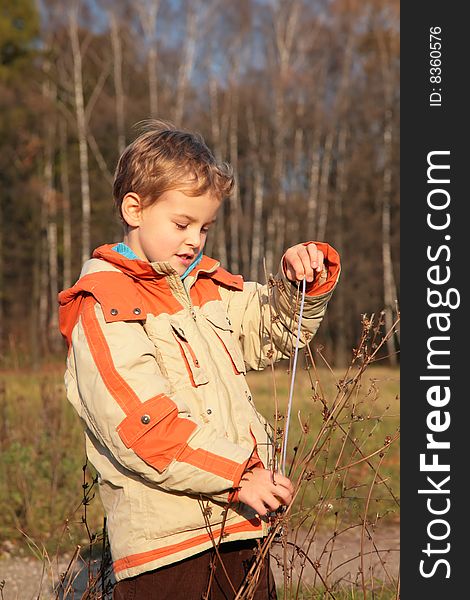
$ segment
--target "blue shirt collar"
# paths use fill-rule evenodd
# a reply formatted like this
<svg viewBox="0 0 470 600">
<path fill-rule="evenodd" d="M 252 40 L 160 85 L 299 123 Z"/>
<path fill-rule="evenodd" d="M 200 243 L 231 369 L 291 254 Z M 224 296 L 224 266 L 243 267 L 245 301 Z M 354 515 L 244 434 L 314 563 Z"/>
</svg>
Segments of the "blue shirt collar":
<svg viewBox="0 0 470 600">
<path fill-rule="evenodd" d="M 135 254 L 131 248 L 123 243 L 121 242 L 112 247 L 112 249 L 127 258 L 133 260 L 140 258 Z M 180 276 L 183 281 L 189 273 L 201 262 L 203 255 L 202 249 L 194 261 L 189 265 L 185 272 Z"/>
</svg>

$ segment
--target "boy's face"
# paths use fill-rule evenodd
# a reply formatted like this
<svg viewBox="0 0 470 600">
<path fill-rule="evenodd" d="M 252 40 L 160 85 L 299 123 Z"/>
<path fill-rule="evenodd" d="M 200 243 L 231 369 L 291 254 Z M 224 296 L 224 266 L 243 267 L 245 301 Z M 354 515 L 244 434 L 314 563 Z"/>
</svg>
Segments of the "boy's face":
<svg viewBox="0 0 470 600">
<path fill-rule="evenodd" d="M 215 217 L 221 202 L 209 193 L 194 197 L 188 196 L 177 190 L 171 190 L 162 194 L 156 203 L 146 208 L 142 208 L 140 198 L 135 194 L 128 194 L 123 201 L 123 216 L 130 228 L 125 238 L 125 242 L 139 258 L 152 262 L 169 262 L 179 275 L 183 274 L 204 246 L 209 228 L 215 221 Z"/>
</svg>

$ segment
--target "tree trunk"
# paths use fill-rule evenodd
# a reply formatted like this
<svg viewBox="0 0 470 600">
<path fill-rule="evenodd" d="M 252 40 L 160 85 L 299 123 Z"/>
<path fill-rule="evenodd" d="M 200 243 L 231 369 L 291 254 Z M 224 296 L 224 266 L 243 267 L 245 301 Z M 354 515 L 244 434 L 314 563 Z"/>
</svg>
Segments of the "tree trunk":
<svg viewBox="0 0 470 600">
<path fill-rule="evenodd" d="M 57 298 L 58 292 L 58 267 L 57 244 L 57 212 L 56 195 L 55 190 L 51 188 L 49 194 L 48 209 L 48 223 L 47 232 L 48 254 L 49 278 L 50 302 L 50 312 L 48 328 L 49 333 L 48 337 L 49 341 L 49 347 L 54 351 L 58 349 L 60 340 L 59 332 Z"/>
<path fill-rule="evenodd" d="M 397 299 L 396 287 L 393 272 L 393 265 L 391 251 L 391 183 L 392 171 L 391 164 L 392 130 L 392 111 L 387 107 L 386 111 L 384 133 L 384 147 L 385 161 L 383 175 L 382 227 L 382 255 L 383 263 L 385 326 L 387 332 L 391 329 L 393 325 Z M 390 364 L 394 367 L 397 363 L 397 359 L 395 338 L 392 334 L 387 340 L 387 346 Z"/>
<path fill-rule="evenodd" d="M 239 185 L 237 184 L 230 197 L 230 217 L 229 221 L 230 231 L 230 269 L 236 273 L 240 273 L 240 249 L 239 238 L 240 204 Z M 235 85 L 231 93 L 231 99 L 230 128 L 229 133 L 230 143 L 230 161 L 233 167 L 236 178 L 238 179 L 238 91 Z"/>
<path fill-rule="evenodd" d="M 189 81 L 193 67 L 196 44 L 197 20 L 197 15 L 194 7 L 194 3 L 190 3 L 187 12 L 187 23 L 183 55 L 178 74 L 176 101 L 174 116 L 175 123 L 180 126 L 183 121 L 186 95 Z"/>
<path fill-rule="evenodd" d="M 253 176 L 253 181 L 252 185 L 254 201 L 253 216 L 253 222 L 251 242 L 251 250 L 250 279 L 253 281 L 259 281 L 265 276 L 261 277 L 262 238 L 263 228 L 262 216 L 263 210 L 264 186 L 263 175 L 258 154 L 260 146 L 261 134 L 259 135 L 259 142 L 256 138 L 256 126 L 252 107 L 250 104 L 247 109 L 248 129 L 248 135 L 250 147 L 250 153 Z"/>
<path fill-rule="evenodd" d="M 152 118 L 158 117 L 158 91 L 157 68 L 157 19 L 160 2 L 160 0 L 139 0 L 136 7 L 143 31 L 148 51 L 147 60 L 148 86 L 149 88 L 149 104 L 150 114 Z"/>
<path fill-rule="evenodd" d="M 302 236 L 303 234 L 301 225 L 305 217 L 303 202 L 300 206 L 303 195 L 302 184 L 302 161 L 304 141 L 304 136 L 303 119 L 305 110 L 305 106 L 303 101 L 299 98 L 296 108 L 296 121 L 294 139 L 294 143 L 293 162 L 291 170 L 291 176 L 290 187 L 292 198 L 296 205 L 295 217 L 286 215 L 286 246 L 290 246 L 298 243 L 304 240 Z"/>
<path fill-rule="evenodd" d="M 318 216 L 317 235 L 318 241 L 324 241 L 326 233 L 326 228 L 328 219 L 329 203 L 329 183 L 332 164 L 333 148 L 335 132 L 332 128 L 327 134 L 321 162 L 321 171 L 319 185 L 318 208 Z"/>
<path fill-rule="evenodd" d="M 1 201 L 0 203 L 0 365 L 2 362 L 4 357 L 5 339 L 6 334 L 5 329 L 4 322 L 5 324 L 4 317 L 5 314 L 4 309 L 4 274 L 3 251 L 3 209 Z"/>
<path fill-rule="evenodd" d="M 89 259 L 91 250 L 90 229 L 90 216 L 91 208 L 88 159 L 87 131 L 84 104 L 84 99 L 82 75 L 82 58 L 78 33 L 78 7 L 77 5 L 69 11 L 69 33 L 71 44 L 73 59 L 73 70 L 75 110 L 79 148 L 80 180 L 81 184 L 82 216 L 82 242 L 81 255 L 82 263 Z"/>
<path fill-rule="evenodd" d="M 48 223 L 48 199 L 49 191 L 47 183 L 43 188 L 41 203 L 40 230 L 39 251 L 40 262 L 39 263 L 39 287 L 38 320 L 37 322 L 38 326 L 37 333 L 39 341 L 38 348 L 41 356 L 45 355 L 49 352 L 48 339 L 48 291 L 49 293 L 48 266 L 47 231 Z M 44 172 L 44 177 L 46 183 L 52 171 L 51 165 L 49 144 L 46 141 Z"/>
<path fill-rule="evenodd" d="M 109 12 L 111 38 L 113 58 L 113 71 L 115 99 L 117 134 L 118 150 L 120 156 L 124 150 L 126 145 L 125 128 L 124 96 L 122 74 L 122 48 L 120 31 L 118 22 L 116 16 L 112 10 Z"/>
<path fill-rule="evenodd" d="M 287 126 L 287 116 L 285 102 L 286 91 L 289 87 L 288 78 L 291 67 L 294 44 L 298 31 L 298 26 L 301 13 L 301 3 L 295 0 L 287 5 L 283 2 L 278 2 L 273 15 L 274 29 L 274 39 L 278 61 L 278 68 L 275 73 L 274 88 L 275 97 L 274 102 L 275 107 L 274 120 L 274 164 L 273 179 L 275 188 L 274 195 L 276 199 L 273 214 L 273 221 L 270 228 L 275 230 L 273 239 L 268 235 L 268 249 L 266 259 L 268 270 L 274 270 L 274 255 L 282 254 L 285 249 L 286 233 L 286 222 L 293 216 L 287 214 L 286 205 L 287 193 L 285 179 L 286 174 L 285 153 Z"/>
<path fill-rule="evenodd" d="M 72 275 L 71 254 L 71 207 L 70 196 L 69 173 L 68 163 L 67 140 L 67 129 L 65 119 L 61 118 L 59 127 L 60 149 L 60 164 L 62 200 L 63 230 L 63 277 L 62 286 L 64 290 L 71 286 Z"/>
<path fill-rule="evenodd" d="M 213 141 L 215 157 L 219 163 L 222 159 L 222 145 L 220 121 L 217 85 L 215 77 L 211 73 L 209 76 L 209 92 L 211 127 L 211 134 Z M 208 241 L 207 253 L 211 255 L 215 248 L 217 258 L 224 267 L 228 267 L 228 262 L 225 231 L 224 206 L 223 204 L 219 210 L 215 227 Z"/>
<path fill-rule="evenodd" d="M 379 50 L 384 96 L 384 104 L 383 151 L 384 155 L 382 201 L 382 252 L 385 324 L 386 332 L 392 328 L 397 307 L 397 293 L 393 269 L 393 264 L 391 250 L 391 217 L 392 183 L 393 117 L 392 107 L 393 85 L 385 41 L 379 32 L 377 39 Z M 395 335 L 390 335 L 387 340 L 387 347 L 390 364 L 394 367 L 397 363 L 397 351 Z"/>
<path fill-rule="evenodd" d="M 342 126 L 338 136 L 338 150 L 337 181 L 335 195 L 335 228 L 336 232 L 335 239 L 335 245 L 341 257 L 343 254 L 344 246 L 343 223 L 343 199 L 347 197 L 347 183 L 346 168 L 347 162 L 346 153 L 348 132 L 346 126 Z M 337 316 L 335 324 L 336 333 L 335 366 L 340 368 L 345 367 L 348 363 L 347 337 L 346 324 L 346 314 L 345 291 L 344 286 L 339 285 L 335 292 L 335 302 L 337 309 Z"/>
<path fill-rule="evenodd" d="M 318 226 L 317 220 L 318 210 L 318 201 L 320 182 L 320 132 L 318 127 L 314 133 L 314 140 L 312 144 L 312 148 L 310 162 L 310 169 L 308 181 L 307 210 L 307 220 L 306 218 L 307 231 L 306 240 L 318 240 L 317 232 Z"/>
</svg>

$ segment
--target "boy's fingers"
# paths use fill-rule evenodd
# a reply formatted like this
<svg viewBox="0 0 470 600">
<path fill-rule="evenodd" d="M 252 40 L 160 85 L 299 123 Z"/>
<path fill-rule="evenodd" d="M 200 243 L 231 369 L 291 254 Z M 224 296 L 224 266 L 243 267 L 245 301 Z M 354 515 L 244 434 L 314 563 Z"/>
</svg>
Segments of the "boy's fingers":
<svg viewBox="0 0 470 600">
<path fill-rule="evenodd" d="M 292 493 L 293 493 L 294 489 L 292 484 L 289 478 L 277 472 L 275 472 L 273 478 L 273 484 L 276 485 L 280 485 L 287 489 Z"/>
<path fill-rule="evenodd" d="M 283 487 L 284 486 L 277 486 L 275 490 L 274 492 L 273 490 L 274 497 L 282 503 L 282 504 L 287 505 L 291 503 L 293 495 L 292 494 L 288 489 Z"/>
<path fill-rule="evenodd" d="M 315 244 L 309 244 L 306 248 L 308 252 L 311 262 L 312 268 L 318 272 L 322 270 L 324 261 L 324 255 L 322 251 L 318 249 Z"/>
<path fill-rule="evenodd" d="M 286 259 L 290 273 L 290 279 L 301 281 L 304 277 L 309 281 L 313 281 L 313 276 L 314 274 L 309 253 L 304 245 L 299 245 L 290 249 L 286 254 Z"/>
<path fill-rule="evenodd" d="M 290 480 L 286 477 L 276 473 L 274 477 L 273 484 L 272 492 L 275 496 L 281 500 L 283 504 L 290 504 L 293 498 L 294 490 L 293 486 Z"/>
<path fill-rule="evenodd" d="M 263 501 L 264 505 L 270 509 L 270 511 L 275 511 L 281 506 L 281 502 L 278 498 L 271 494 L 264 496 Z"/>
</svg>

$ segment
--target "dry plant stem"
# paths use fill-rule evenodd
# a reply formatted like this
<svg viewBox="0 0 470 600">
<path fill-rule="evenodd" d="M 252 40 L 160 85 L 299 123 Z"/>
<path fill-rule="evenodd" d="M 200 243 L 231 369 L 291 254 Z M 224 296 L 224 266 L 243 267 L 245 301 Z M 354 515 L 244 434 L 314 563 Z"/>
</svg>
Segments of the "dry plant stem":
<svg viewBox="0 0 470 600">
<path fill-rule="evenodd" d="M 294 315 L 298 313 L 296 331 L 296 341 L 290 353 L 290 363 L 293 359 L 293 365 L 290 369 L 290 377 L 289 390 L 286 411 L 285 424 L 282 438 L 281 451 L 281 471 L 283 475 L 286 475 L 287 448 L 290 425 L 290 420 L 293 402 L 293 395 L 297 366 L 298 352 L 301 335 L 301 326 L 305 296 L 306 280 L 304 277 L 302 287 L 302 294 L 299 309 L 299 302 L 300 286 L 297 288 L 296 301 L 291 322 L 289 329 L 291 329 L 293 323 L 295 323 Z"/>
<path fill-rule="evenodd" d="M 331 540 L 330 548 L 328 554 L 328 559 L 326 569 L 327 576 L 328 578 L 329 571 L 332 564 L 333 555 L 335 544 L 337 537 L 338 536 L 334 535 L 330 538 Z M 338 523 L 338 514 L 337 516 L 336 514 L 334 531 L 336 532 L 337 531 Z M 324 552 L 327 546 L 327 545 L 324 546 Z M 323 554 L 323 551 L 321 556 L 320 557 L 320 561 Z"/>
<path fill-rule="evenodd" d="M 218 541 L 216 542 L 212 531 L 212 527 L 208 518 L 207 511 L 204 507 L 202 498 L 198 502 L 199 503 L 205 522 L 208 533 L 216 555 L 233 592 L 237 593 L 231 581 L 224 564 L 220 555 L 219 548 L 224 535 L 224 530 L 230 504 L 229 502 L 224 513 L 224 517 L 221 526 L 221 530 Z M 211 560 L 211 571 L 207 589 L 204 598 L 209 599 L 214 576 L 217 564 L 214 560 Z"/>
<path fill-rule="evenodd" d="M 364 539 L 366 531 L 367 515 L 369 509 L 372 492 L 374 487 L 377 476 L 378 471 L 379 471 L 383 461 L 385 453 L 380 454 L 380 460 L 376 470 L 375 469 L 374 477 L 371 484 L 365 506 L 363 519 L 363 523 L 361 531 L 361 558 L 360 562 L 361 566 L 361 577 L 363 593 L 366 600 L 367 594 L 365 585 L 364 570 L 364 558 L 363 554 L 364 550 Z"/>
<path fill-rule="evenodd" d="M 361 463 L 366 462 L 375 455 L 379 454 L 385 450 L 394 442 L 400 437 L 398 431 L 393 437 L 382 446 L 368 455 L 358 460 L 338 468 L 336 471 L 331 471 L 326 475 L 330 475 L 351 467 Z M 384 480 L 381 481 L 384 482 Z"/>
<path fill-rule="evenodd" d="M 273 480 L 277 464 L 277 434 L 279 419 L 279 407 L 277 393 L 277 388 L 274 365 L 274 346 L 272 329 L 273 317 L 273 310 L 270 283 L 270 278 L 268 278 L 265 259 L 263 256 L 263 266 L 266 284 L 268 298 L 268 302 L 270 314 L 269 325 L 270 351 L 269 349 L 270 357 L 270 368 L 272 377 L 274 404 L 275 415 L 274 416 L 273 447 L 272 465 L 271 466 Z"/>
<path fill-rule="evenodd" d="M 294 551 L 302 556 L 304 562 L 308 562 L 313 568 L 320 579 L 325 588 L 326 593 L 332 598 L 336 600 L 334 595 L 328 587 L 327 582 L 323 578 L 316 565 L 300 547 L 296 545 L 292 542 L 286 542 L 287 545 L 291 545 L 294 547 Z M 295 598 L 298 599 L 299 588 L 297 588 L 296 594 Z M 300 585 L 300 578 L 299 583 Z"/>
<path fill-rule="evenodd" d="M 306 537 L 308 540 L 310 535 L 310 540 L 307 547 L 307 553 L 309 552 L 315 536 L 317 530 L 318 524 L 318 519 L 315 519 L 311 526 L 310 526 Z M 344 452 L 347 440 L 347 436 L 345 436 L 340 450 L 337 458 L 334 470 L 331 474 L 336 473 L 339 464 Z M 326 492 L 322 491 L 321 498 L 328 497 L 330 489 L 333 484 L 333 479 L 331 479 L 327 487 Z M 334 543 L 333 542 L 330 552 L 329 562 L 331 561 Z M 326 473 L 326 463 L 325 466 L 325 470 L 322 477 L 322 481 L 324 481 Z M 302 567 L 301 576 L 303 573 L 303 569 Z"/>
<path fill-rule="evenodd" d="M 248 600 L 252 597 L 253 587 L 254 576 L 257 571 L 259 571 L 266 557 L 279 529 L 281 528 L 281 522 L 279 519 L 275 525 L 266 537 L 262 545 L 260 546 L 258 554 L 250 569 L 246 575 L 243 583 L 233 600 Z"/>
<path fill-rule="evenodd" d="M 359 554 L 354 556 L 353 556 L 337 564 L 328 574 L 329 577 L 336 571 L 342 567 L 353 561 L 354 561 L 358 558 Z M 389 553 L 391 551 L 389 548 L 388 550 L 378 551 L 374 550 L 368 551 L 364 553 L 364 556 L 373 555 L 373 554 L 377 554 L 377 552 L 385 552 Z M 332 588 L 336 585 L 341 581 L 341 577 L 333 584 Z M 397 550 L 393 551 L 399 552 L 398 548 Z M 356 527 L 357 525 L 353 526 Z M 393 578 L 392 581 L 393 583 Z"/>
<path fill-rule="evenodd" d="M 362 459 L 354 463 L 351 463 L 343 467 L 339 468 L 339 462 L 343 453 L 347 439 L 350 438 L 349 432 L 344 432 L 346 433 L 342 448 L 334 469 L 332 472 L 328 473 L 328 475 L 332 475 L 343 469 L 348 469 L 355 464 L 358 464 L 358 462 L 367 461 L 375 454 L 382 452 L 385 448 L 389 446 L 389 442 L 388 444 L 377 451 L 373 453 L 369 456 L 364 457 L 362 451 L 358 448 L 356 443 L 352 440 L 354 444 L 359 451 L 362 455 Z M 334 402 L 335 407 L 328 417 L 328 422 L 333 416 L 333 412 L 339 407 L 343 407 L 347 400 L 350 396 L 350 394 L 346 394 L 341 398 L 337 398 L 335 404 Z M 313 527 L 314 529 L 313 533 L 315 533 L 317 525 L 317 521 L 316 519 L 310 527 L 309 532 L 307 535 L 307 540 L 311 533 Z M 351 394 L 357 386 L 358 380 L 359 382 L 359 377 L 355 377 L 352 382 L 354 385 L 351 389 Z M 362 366 L 362 368 L 359 373 L 361 376 L 363 372 L 368 363 Z M 313 535 L 308 546 L 307 553 L 310 549 L 311 544 L 313 541 L 314 535 Z M 378 470 L 375 470 L 374 484 L 377 477 Z M 322 436 L 323 429 L 318 436 L 317 440 Z M 301 482 L 303 477 L 302 475 L 299 479 L 299 482 Z M 308 460 L 305 467 L 309 464 L 310 460 Z M 337 416 L 335 419 L 336 423 L 338 423 Z M 309 455 L 313 458 L 311 451 Z M 313 450 L 315 449 L 316 443 L 312 449 Z M 320 449 L 316 448 L 317 452 Z M 381 479 L 382 483 L 385 480 Z M 369 462 L 368 464 L 373 468 Z M 324 495 L 322 492 L 322 498 Z M 344 428 L 341 429 L 344 431 Z M 302 570 L 303 573 L 303 567 Z"/>
<path fill-rule="evenodd" d="M 321 515 L 321 509 L 324 506 L 321 506 L 308 530 L 306 535 L 306 539 L 309 540 L 306 551 L 307 555 L 315 538 L 315 537 L 319 523 L 319 518 Z M 320 498 L 321 505 L 323 505 L 324 499 L 329 497 L 331 487 L 333 484 L 333 478 L 327 483 L 326 489 L 327 490 L 323 489 L 323 484 L 328 474 L 324 471 L 321 477 L 322 483 L 322 487 Z M 301 580 L 305 566 L 305 561 L 302 565 L 301 570 L 299 581 Z M 324 468 L 326 471 L 326 463 Z M 330 440 L 327 441 L 330 443 Z M 338 462 L 340 458 L 339 456 Z"/>
<path fill-rule="evenodd" d="M 73 555 L 69 562 L 67 567 L 61 578 L 60 584 L 57 586 L 55 598 L 57 600 L 62 597 L 66 598 L 71 589 L 72 584 L 74 580 L 73 574 L 74 574 L 73 570 L 76 563 L 80 554 L 81 546 L 77 544 Z"/>
<path fill-rule="evenodd" d="M 366 530 L 368 535 L 371 540 L 374 549 L 373 552 L 375 552 L 378 558 L 382 568 L 384 571 L 387 577 L 389 583 L 393 584 L 393 579 L 386 567 L 385 561 L 382 559 L 381 554 L 382 551 L 377 548 L 376 544 L 372 537 L 372 534 L 370 533 L 368 528 L 366 526 Z"/>
<path fill-rule="evenodd" d="M 399 600 L 400 599 L 401 583 L 400 575 L 398 575 L 397 587 L 396 591 L 395 600 Z"/>
<path fill-rule="evenodd" d="M 358 395 L 358 384 L 367 366 L 373 361 L 384 344 L 388 334 L 379 342 L 375 342 L 379 329 L 377 325 L 374 330 L 370 322 L 366 324 L 364 333 L 352 364 L 348 369 L 344 379 L 338 383 L 338 392 L 330 410 L 322 398 L 325 411 L 324 422 L 312 447 L 303 458 L 298 460 L 301 453 L 296 452 L 293 463 L 289 472 L 300 469 L 293 498 L 297 499 L 307 472 L 312 466 L 312 461 L 317 463 L 322 453 L 327 450 L 331 438 L 327 432 L 337 425 L 345 435 L 340 450 L 340 456 L 336 459 L 334 469 L 327 472 L 327 463 L 323 463 L 323 474 L 318 476 L 322 480 L 322 485 L 320 498 L 322 503 L 337 481 L 332 478 L 326 483 L 326 477 L 337 475 L 341 471 L 346 471 L 353 466 L 362 463 L 368 464 L 370 468 L 374 469 L 374 479 L 373 486 L 377 483 L 384 483 L 391 494 L 390 489 L 385 480 L 380 477 L 379 472 L 370 461 L 372 457 L 388 448 L 392 442 L 398 438 L 398 434 L 377 450 L 366 454 L 361 447 L 351 436 L 351 424 L 347 430 L 337 419 L 353 395 Z M 253 585 L 253 574 L 260 568 L 262 557 L 265 556 L 279 531 L 286 526 L 292 513 L 293 502 L 274 522 L 260 552 L 260 556 L 250 570 L 244 586 L 239 590 L 236 599 L 248 598 Z M 347 440 L 353 444 L 354 449 L 351 459 L 356 454 L 360 455 L 360 460 L 350 460 L 347 465 L 340 466 L 340 462 L 344 456 Z M 330 594 L 327 580 L 338 568 L 336 567 L 330 571 L 333 547 L 337 534 L 336 530 L 329 546 L 328 577 L 322 582 Z M 284 591 L 288 591 L 287 572 L 287 556 L 285 552 L 285 547 L 292 544 L 284 539 Z M 367 335 L 372 332 L 375 346 L 370 354 L 367 345 Z M 358 367 L 357 372 L 351 377 L 351 370 L 359 357 L 363 357 L 363 362 Z M 316 531 L 321 513 L 318 514 L 310 528 L 310 533 Z M 302 451 L 306 443 L 306 428 L 303 427 L 303 438 Z M 312 365 L 316 367 L 310 350 L 307 344 L 307 350 L 310 354 Z M 372 490 L 371 486 L 366 511 L 370 505 Z M 363 562 L 362 562 L 363 590 L 365 585 Z M 380 556 L 380 552 L 375 546 L 374 553 Z M 296 597 L 301 592 L 298 585 L 296 592 Z M 302 570 L 305 566 L 307 560 L 303 560 Z M 364 542 L 361 549 L 364 555 Z M 314 539 L 310 538 L 309 547 Z"/>
<path fill-rule="evenodd" d="M 392 331 L 387 332 L 384 338 L 377 347 L 374 353 L 367 362 L 362 365 L 355 376 L 349 380 L 348 384 L 353 384 L 350 393 L 355 389 L 365 370 L 381 347 L 385 344 L 387 336 L 392 335 L 395 328 L 398 322 L 398 319 L 394 324 Z M 399 504 L 398 500 L 393 493 L 390 487 L 386 485 L 388 491 L 394 499 L 397 504 Z M 365 335 L 363 335 L 359 347 L 358 352 L 360 352 L 365 342 Z M 332 407 L 336 407 L 340 401 L 337 396 Z M 348 395 L 342 398 L 341 402 L 346 403 L 350 396 Z M 337 419 L 336 423 L 341 429 L 347 435 L 343 427 Z M 307 347 L 311 358 L 312 364 L 314 364 L 313 357 L 311 354 L 310 348 Z M 340 390 L 337 395 L 341 394 L 343 386 L 339 386 Z M 323 427 L 318 437 L 324 433 L 324 429 Z M 349 440 L 356 446 L 356 442 L 352 439 Z M 347 374 L 350 370 L 351 366 L 347 369 Z M 359 450 L 361 455 L 363 456 L 363 452 Z M 374 467 L 369 464 L 372 469 Z M 331 417 L 332 413 L 328 416 Z M 314 450 L 315 446 L 311 449 Z"/>
</svg>

